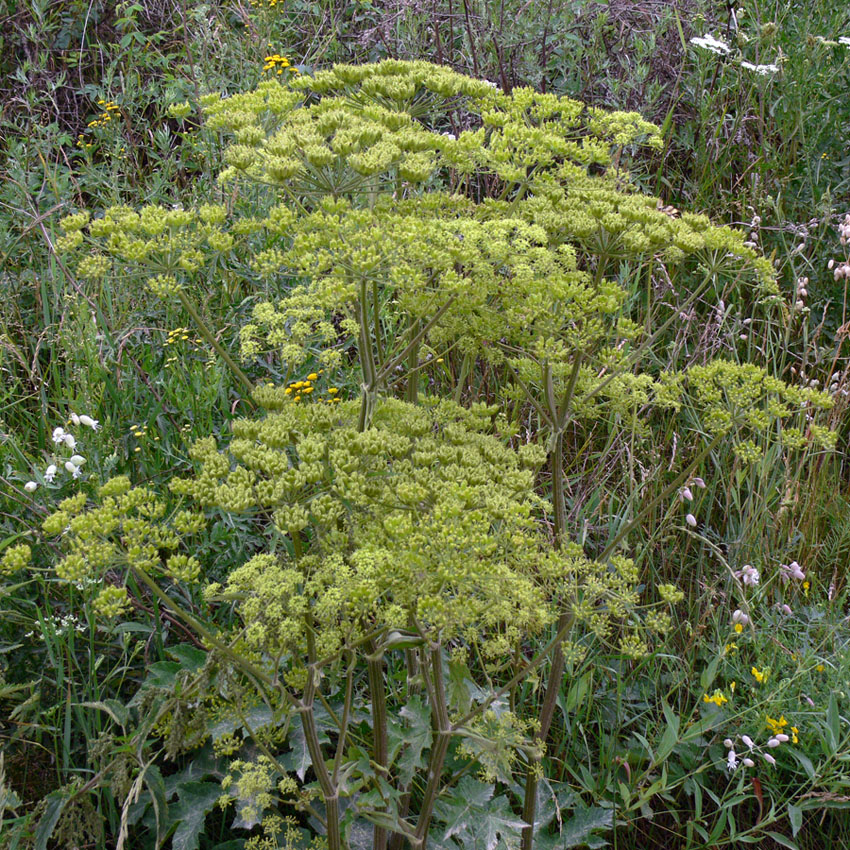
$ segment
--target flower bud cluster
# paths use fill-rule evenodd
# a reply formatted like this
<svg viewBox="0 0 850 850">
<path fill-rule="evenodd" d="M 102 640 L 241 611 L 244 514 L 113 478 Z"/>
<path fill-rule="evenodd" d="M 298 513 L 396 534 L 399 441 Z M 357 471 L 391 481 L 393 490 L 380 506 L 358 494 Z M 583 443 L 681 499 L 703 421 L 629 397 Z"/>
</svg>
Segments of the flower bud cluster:
<svg viewBox="0 0 850 850">
<path fill-rule="evenodd" d="M 303 657 L 308 633 L 315 634 L 319 653 L 331 654 L 376 623 L 405 629 L 413 618 L 426 633 L 445 641 L 455 635 L 479 646 L 484 658 L 500 658 L 520 636 L 537 633 L 557 615 L 550 598 L 576 588 L 575 619 L 603 638 L 636 607 L 638 574 L 631 561 L 615 558 L 608 567 L 588 561 L 574 545 L 552 550 L 534 520 L 533 471 L 523 467 L 543 459 L 546 453 L 526 451 L 524 459 L 487 433 L 494 410 L 479 404 L 467 410 L 445 401 L 427 400 L 416 406 L 389 399 L 379 402 L 368 430 L 356 430 L 358 406 L 349 401 L 330 406 L 297 404 L 282 389 L 266 386 L 255 391 L 255 398 L 270 411 L 265 418 L 235 421 L 232 440 L 224 453 L 211 438 L 197 442 L 191 452 L 200 469 L 194 477 L 173 480 L 171 489 L 207 505 L 242 514 L 261 536 L 287 535 L 299 556 L 259 554 L 231 573 L 223 592 L 234 598 L 246 628 L 246 644 L 259 651 Z M 648 650 L 640 634 L 634 631 L 621 639 L 623 654 L 641 658 Z"/>
</svg>

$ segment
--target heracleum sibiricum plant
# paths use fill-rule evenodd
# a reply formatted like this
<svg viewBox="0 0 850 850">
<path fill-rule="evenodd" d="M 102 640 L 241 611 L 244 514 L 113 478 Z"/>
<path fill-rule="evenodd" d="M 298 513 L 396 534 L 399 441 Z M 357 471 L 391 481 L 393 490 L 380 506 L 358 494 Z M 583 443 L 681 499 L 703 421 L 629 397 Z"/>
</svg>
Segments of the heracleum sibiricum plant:
<svg viewBox="0 0 850 850">
<path fill-rule="evenodd" d="M 66 500 L 43 524 L 47 535 L 62 535 L 66 555 L 55 567 L 60 580 L 100 585 L 108 572 L 115 585 L 101 590 L 94 605 L 101 617 L 118 616 L 127 602 L 123 581 L 143 584 L 206 639 L 212 649 L 259 689 L 254 699 L 270 704 L 274 718 L 300 719 L 324 809 L 329 848 L 345 846 L 339 799 L 376 824 L 376 842 L 382 830 L 424 848 L 438 795 L 449 778 L 443 769 L 451 746 L 493 780 L 508 781 L 518 753 L 536 753 L 534 719 L 516 714 L 517 687 L 545 660 L 545 651 L 527 658 L 521 647 L 556 621 L 560 599 L 570 599 L 574 622 L 563 649 L 571 660 L 580 660 L 598 640 L 613 640 L 617 624 L 634 620 L 638 574 L 630 560 L 618 556 L 605 563 L 589 561 L 575 544 L 554 549 L 534 517 L 533 470 L 542 460 L 541 450 L 532 445 L 517 453 L 489 433 L 495 411 L 480 405 L 468 411 L 449 401 L 424 400 L 419 406 L 387 398 L 378 403 L 369 429 L 359 429 L 359 402 L 298 404 L 282 388 L 262 387 L 254 395 L 269 412 L 263 419 L 236 420 L 227 450 L 220 452 L 212 438 L 197 442 L 191 452 L 199 473 L 172 481 L 171 489 L 199 505 L 249 517 L 267 550 L 234 569 L 224 584 L 205 588 L 210 604 L 233 603 L 243 625 L 231 634 L 202 626 L 160 584 L 197 585 L 202 566 L 191 554 L 191 535 L 201 530 L 205 517 L 195 509 L 168 516 L 160 498 L 120 477 L 105 483 L 88 507 L 85 492 Z M 406 700 L 414 702 L 430 734 L 413 750 L 390 745 L 399 730 L 397 708 L 385 693 L 384 664 L 394 654 L 407 654 Z M 354 682 L 365 669 L 373 718 L 374 762 L 358 756 Z M 303 795 L 304 770 L 287 771 L 276 758 L 270 764 L 278 788 L 254 814 L 272 816 L 278 802 L 296 803 Z M 476 665 L 490 683 L 473 701 L 446 682 L 446 670 L 454 676 Z M 648 651 L 642 629 L 630 626 L 619 639 L 622 652 L 639 657 Z M 207 736 L 197 730 L 201 713 L 183 732 L 196 747 Z M 171 739 L 175 720 L 164 712 L 157 728 Z M 319 732 L 316 710 L 321 702 L 333 721 Z M 345 682 L 341 704 L 323 682 Z M 236 753 L 242 742 L 231 738 L 220 747 Z M 213 698 L 222 713 L 220 694 L 200 694 L 201 702 Z"/>
<path fill-rule="evenodd" d="M 202 321 L 191 300 L 192 286 L 245 267 L 239 252 L 252 248 L 249 273 L 267 289 L 278 284 L 281 296 L 257 305 L 241 336 L 244 358 L 275 350 L 289 375 L 312 356 L 331 368 L 353 347 L 360 367 L 361 395 L 354 420 L 334 426 L 372 435 L 383 397 L 404 386 L 407 403 L 417 403 L 421 369 L 435 353 L 458 348 L 466 376 L 480 359 L 503 371 L 540 419 L 550 463 L 555 553 L 570 553 L 564 503 L 563 440 L 568 430 L 608 417 L 638 429 L 653 410 L 688 413 L 696 437 L 672 480 L 639 515 L 626 519 L 599 559 L 606 565 L 649 510 L 680 488 L 721 440 L 737 440 L 741 457 L 751 460 L 759 449 L 744 430 L 764 434 L 830 403 L 823 394 L 789 387 L 758 368 L 726 359 L 672 374 L 643 371 L 648 355 L 674 322 L 647 302 L 638 322 L 628 312 L 635 285 L 615 279 L 628 263 L 639 281 L 661 266 L 675 279 L 679 266 L 695 270 L 701 282 L 684 302 L 688 307 L 723 286 L 749 287 L 756 302 L 781 303 L 771 264 L 745 243 L 746 236 L 696 215 L 674 215 L 636 190 L 621 165 L 626 149 L 637 144 L 661 145 L 657 130 L 632 113 L 605 113 L 569 99 L 518 88 L 508 96 L 489 85 L 425 63 L 391 62 L 264 82 L 254 91 L 225 99 L 205 97 L 208 128 L 233 132 L 236 141 L 226 149 L 222 183 L 260 197 L 261 214 L 244 218 L 221 207 L 174 211 L 113 209 L 90 222 L 81 214 L 64 219 L 62 248 L 78 252 L 87 242 L 97 249 L 77 262 L 80 276 L 107 274 L 112 269 L 144 275 L 155 294 L 179 300 L 247 389 L 252 384 Z M 287 558 L 312 558 L 323 534 L 300 535 L 316 519 L 298 502 L 278 505 L 288 486 L 316 485 L 324 474 L 316 460 L 306 479 L 264 452 L 257 424 L 230 447 L 239 464 L 230 476 L 227 458 L 200 447 L 214 475 L 204 473 L 185 492 L 226 510 L 264 509 L 291 543 Z M 565 664 L 561 641 L 576 626 L 589 579 L 549 593 L 549 615 L 557 619 L 552 664 L 534 732 L 546 741 Z M 421 845 L 434 799 L 426 793 L 416 826 L 388 815 L 375 834 L 375 846 L 384 847 L 385 826 Z M 527 749 L 523 846 L 533 846 L 539 755 Z M 379 657 L 372 646 L 369 664 L 375 735 L 372 752 L 375 763 L 389 770 L 386 743 L 380 740 Z M 383 608 L 380 629 L 404 628 L 438 653 L 445 635 L 425 618 L 394 622 Z M 277 562 L 266 554 L 241 573 L 247 594 Z M 359 539 L 337 532 L 335 558 L 362 558 Z M 795 441 L 831 441 L 816 423 L 786 434 Z M 352 497 L 338 496 L 347 507 L 375 499 L 359 480 Z M 318 686 L 309 676 L 305 688 L 291 708 L 303 712 Z M 328 806 L 337 799 L 332 774 L 319 780 Z M 488 624 L 476 621 L 457 637 L 467 642 Z M 435 690 L 426 688 L 435 722 L 442 723 Z M 278 447 L 298 452 L 290 431 Z M 277 479 L 260 483 L 257 471 L 276 471 Z M 320 518 L 327 493 L 313 493 Z M 383 445 L 379 465 L 391 464 L 392 453 Z M 438 679 L 442 665 L 431 655 L 431 676 Z"/>
</svg>

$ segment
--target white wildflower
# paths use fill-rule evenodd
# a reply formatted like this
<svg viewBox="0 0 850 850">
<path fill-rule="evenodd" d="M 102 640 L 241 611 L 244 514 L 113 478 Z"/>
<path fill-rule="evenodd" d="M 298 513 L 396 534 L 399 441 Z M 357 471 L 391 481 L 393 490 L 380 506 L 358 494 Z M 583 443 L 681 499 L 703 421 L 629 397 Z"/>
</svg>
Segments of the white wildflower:
<svg viewBox="0 0 850 850">
<path fill-rule="evenodd" d="M 725 748 L 730 749 L 732 749 L 734 745 L 732 740 L 730 738 L 726 738 L 723 743 Z"/>
<path fill-rule="evenodd" d="M 76 440 L 73 435 L 69 433 L 65 433 L 62 438 L 62 442 L 64 442 L 65 446 L 71 450 L 74 450 L 76 446 Z"/>
<path fill-rule="evenodd" d="M 691 37 L 690 43 L 697 47 L 708 50 L 719 55 L 727 55 L 731 49 L 725 42 L 714 38 L 711 34 L 701 37 Z"/>
<path fill-rule="evenodd" d="M 748 749 L 752 750 L 754 746 L 754 743 L 750 737 L 746 735 L 742 735 L 742 741 Z"/>
<path fill-rule="evenodd" d="M 756 65 L 749 62 L 743 61 L 740 66 L 747 70 L 753 71 L 758 74 L 764 76 L 771 74 L 777 73 L 779 69 L 778 65 L 772 63 L 770 64 L 762 64 Z"/>
<path fill-rule="evenodd" d="M 758 585 L 760 578 L 759 571 L 751 565 L 747 564 L 742 569 L 734 574 L 741 579 L 744 585 L 754 587 Z"/>
<path fill-rule="evenodd" d="M 72 424 L 76 426 L 80 426 L 80 418 L 74 411 L 70 411 L 69 418 Z"/>
<path fill-rule="evenodd" d="M 54 443 L 58 444 L 62 443 L 66 435 L 64 428 L 58 427 L 53 430 L 52 434 L 52 438 Z"/>
<path fill-rule="evenodd" d="M 781 742 L 777 737 L 772 737 L 767 743 L 767 747 L 774 748 L 780 746 Z"/>
<path fill-rule="evenodd" d="M 86 463 L 86 458 L 78 454 L 74 454 L 70 459 L 70 461 L 75 467 L 79 467 Z"/>
<path fill-rule="evenodd" d="M 763 753 L 763 757 L 769 764 L 774 765 L 776 764 L 776 761 L 774 757 L 767 753 Z"/>
<path fill-rule="evenodd" d="M 81 474 L 79 467 L 78 467 L 70 461 L 64 462 L 64 469 L 71 474 L 74 479 L 79 478 Z"/>
<path fill-rule="evenodd" d="M 55 464 L 50 464 L 45 471 L 44 476 L 44 480 L 48 483 L 52 483 L 54 479 L 57 472 L 57 468 Z"/>
<path fill-rule="evenodd" d="M 778 733 L 775 737 L 778 742 L 783 743 L 789 742 L 790 738 L 787 734 L 783 733 Z"/>
<path fill-rule="evenodd" d="M 741 609 L 737 609 L 733 612 L 732 619 L 732 624 L 740 624 L 745 627 L 749 622 L 749 617 Z"/>
<path fill-rule="evenodd" d="M 791 607 L 786 603 L 783 603 L 781 607 L 782 612 L 786 615 L 790 616 L 793 612 Z"/>
<path fill-rule="evenodd" d="M 28 481 L 24 486 L 24 490 L 29 493 L 34 493 L 39 485 L 34 481 Z"/>
<path fill-rule="evenodd" d="M 742 762 L 744 766 L 750 768 L 754 767 L 755 763 L 751 758 L 747 757 L 742 760 Z"/>
<path fill-rule="evenodd" d="M 693 494 L 689 487 L 685 486 L 682 490 L 681 494 L 683 498 L 688 501 L 693 501 Z"/>
<path fill-rule="evenodd" d="M 697 521 L 694 515 L 690 513 L 688 513 L 685 518 L 688 525 L 692 527 L 696 527 Z"/>
<path fill-rule="evenodd" d="M 81 415 L 79 418 L 81 424 L 90 428 L 95 431 L 99 430 L 100 426 L 99 421 L 92 418 L 87 415 Z"/>
<path fill-rule="evenodd" d="M 792 561 L 789 565 L 780 564 L 780 575 L 784 582 L 786 582 L 793 578 L 798 581 L 803 581 L 806 577 L 805 573 L 796 561 Z"/>
<path fill-rule="evenodd" d="M 736 768 L 738 763 L 735 751 L 730 749 L 727 756 L 727 766 L 730 771 L 734 771 Z"/>
</svg>

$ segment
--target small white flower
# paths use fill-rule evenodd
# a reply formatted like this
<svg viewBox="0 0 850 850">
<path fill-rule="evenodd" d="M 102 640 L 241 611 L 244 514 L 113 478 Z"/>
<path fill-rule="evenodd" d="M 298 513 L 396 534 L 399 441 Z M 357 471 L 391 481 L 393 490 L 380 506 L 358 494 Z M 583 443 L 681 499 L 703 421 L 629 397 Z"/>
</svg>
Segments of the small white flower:
<svg viewBox="0 0 850 850">
<path fill-rule="evenodd" d="M 52 438 L 54 443 L 58 444 L 62 443 L 66 435 L 64 428 L 58 427 L 53 430 L 52 434 Z"/>
<path fill-rule="evenodd" d="M 732 749 L 734 745 L 732 740 L 728 738 L 726 739 L 725 739 L 723 743 L 725 748 L 730 749 Z"/>
<path fill-rule="evenodd" d="M 700 477 L 697 477 L 692 480 L 692 484 L 697 487 L 701 489 L 705 489 L 706 485 L 705 481 Z"/>
<path fill-rule="evenodd" d="M 748 749 L 752 750 L 754 746 L 754 743 L 750 737 L 746 735 L 742 735 L 742 741 Z"/>
<path fill-rule="evenodd" d="M 781 607 L 782 612 L 786 615 L 790 616 L 793 612 L 791 607 L 786 603 L 783 603 Z"/>
<path fill-rule="evenodd" d="M 758 585 L 760 578 L 759 571 L 751 565 L 745 565 L 742 570 L 735 574 L 741 578 L 744 585 L 754 587 Z"/>
<path fill-rule="evenodd" d="M 730 749 L 727 756 L 727 766 L 730 771 L 734 771 L 738 765 L 736 754 L 734 750 Z"/>
<path fill-rule="evenodd" d="M 62 438 L 62 441 L 68 449 L 74 450 L 76 446 L 76 441 L 73 435 L 69 433 L 65 433 Z"/>
<path fill-rule="evenodd" d="M 742 762 L 744 766 L 750 768 L 754 767 L 755 763 L 751 758 L 747 757 L 742 760 Z"/>
<path fill-rule="evenodd" d="M 749 622 L 749 616 L 739 609 L 737 609 L 733 612 L 732 619 L 732 624 L 739 624 L 746 626 Z"/>
<path fill-rule="evenodd" d="M 788 735 L 784 733 L 779 733 L 775 736 L 777 741 L 781 743 L 787 743 L 790 739 Z"/>
<path fill-rule="evenodd" d="M 686 515 L 686 522 L 689 526 L 693 527 L 697 527 L 697 520 L 693 514 L 690 513 Z"/>
<path fill-rule="evenodd" d="M 781 742 L 777 737 L 773 737 L 767 742 L 767 746 L 771 748 L 775 748 L 780 746 Z"/>
<path fill-rule="evenodd" d="M 100 426 L 98 420 L 93 419 L 87 415 L 81 415 L 79 418 L 80 423 L 90 428 L 95 431 L 99 430 Z"/>
<path fill-rule="evenodd" d="M 693 501 L 693 494 L 689 487 L 684 487 L 682 491 L 682 496 L 685 500 L 689 501 Z"/>
<path fill-rule="evenodd" d="M 80 418 L 74 411 L 70 411 L 69 418 L 72 424 L 76 426 L 80 426 Z"/>
<path fill-rule="evenodd" d="M 456 140 L 456 135 L 450 132 L 444 132 L 442 135 L 448 139 L 452 141 Z"/>
<path fill-rule="evenodd" d="M 776 761 L 774 757 L 767 753 L 766 752 L 763 756 L 763 757 L 769 764 L 774 765 L 776 764 Z"/>
<path fill-rule="evenodd" d="M 701 37 L 692 37 L 689 42 L 695 45 L 695 46 L 709 51 L 719 55 L 727 55 L 731 49 L 725 42 L 714 38 L 711 34 Z"/>
<path fill-rule="evenodd" d="M 28 481 L 24 486 L 24 490 L 29 493 L 35 492 L 39 485 L 34 481 Z"/>
<path fill-rule="evenodd" d="M 86 459 L 82 456 L 78 454 L 74 454 L 70 459 L 70 461 L 75 467 L 79 467 L 86 463 Z"/>
<path fill-rule="evenodd" d="M 47 483 L 52 483 L 54 479 L 57 472 L 57 468 L 55 464 L 50 464 L 45 471 L 44 478 Z"/>
<path fill-rule="evenodd" d="M 779 68 L 775 63 L 755 65 L 749 62 L 744 61 L 740 64 L 742 68 L 753 71 L 760 75 L 765 76 L 778 72 Z"/>
<path fill-rule="evenodd" d="M 81 474 L 79 468 L 74 464 L 70 461 L 64 462 L 64 469 L 71 474 L 74 479 L 79 478 Z"/>
<path fill-rule="evenodd" d="M 802 581 L 805 580 L 806 576 L 804 572 L 796 561 L 792 561 L 789 565 L 781 564 L 780 567 L 780 574 L 784 582 L 786 582 L 792 578 L 798 581 Z"/>
</svg>

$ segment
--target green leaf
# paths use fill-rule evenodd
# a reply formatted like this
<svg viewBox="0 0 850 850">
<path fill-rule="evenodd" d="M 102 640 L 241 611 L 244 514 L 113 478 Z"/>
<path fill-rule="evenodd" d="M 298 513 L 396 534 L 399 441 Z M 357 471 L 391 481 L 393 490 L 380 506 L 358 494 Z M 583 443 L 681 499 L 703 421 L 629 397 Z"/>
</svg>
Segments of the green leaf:
<svg viewBox="0 0 850 850">
<path fill-rule="evenodd" d="M 613 826 L 613 809 L 597 807 L 589 807 L 582 809 L 577 809 L 571 818 L 564 823 L 561 832 L 561 847 L 566 848 L 578 847 L 584 845 L 594 847 L 605 846 L 606 842 L 599 844 L 599 837 L 594 837 L 593 833 L 599 831 L 609 831 Z"/>
<path fill-rule="evenodd" d="M 471 827 L 475 810 L 487 806 L 494 792 L 493 785 L 484 783 L 469 776 L 463 776 L 455 788 L 450 790 L 445 798 L 439 799 L 435 808 L 435 817 L 445 823 L 446 827 L 442 840 L 447 842 L 453 835 L 463 835 L 468 834 Z"/>
<path fill-rule="evenodd" d="M 703 670 L 700 679 L 700 686 L 703 692 L 707 692 L 713 683 L 717 673 L 721 659 L 721 656 L 716 656 Z"/>
<path fill-rule="evenodd" d="M 493 799 L 494 787 L 467 776 L 462 778 L 456 787 L 449 792 L 450 796 L 439 801 L 434 816 L 447 824 L 439 843 L 443 847 L 461 847 L 465 850 L 494 850 L 498 847 L 509 847 L 518 846 L 520 833 L 525 824 L 512 810 L 508 798 L 503 795 Z"/>
<path fill-rule="evenodd" d="M 800 808 L 790 803 L 788 805 L 788 815 L 792 830 L 792 837 L 796 838 L 802 826 L 803 812 Z"/>
<path fill-rule="evenodd" d="M 34 850 L 46 850 L 48 840 L 52 834 L 66 804 L 70 798 L 67 792 L 58 789 L 47 796 L 45 812 L 40 819 L 35 833 Z"/>
<path fill-rule="evenodd" d="M 164 781 L 159 768 L 150 762 L 143 771 L 143 780 L 150 794 L 156 822 L 157 846 L 163 841 L 167 833 L 167 823 L 168 805 L 166 799 Z"/>
<path fill-rule="evenodd" d="M 192 672 L 196 672 L 202 668 L 208 657 L 208 653 L 190 644 L 180 644 L 168 649 L 168 655 L 174 658 L 184 668 Z"/>
<path fill-rule="evenodd" d="M 815 780 L 816 774 L 814 766 L 810 759 L 802 752 L 796 749 L 789 749 L 792 755 L 802 767 L 806 773 L 809 780 Z"/>
<path fill-rule="evenodd" d="M 572 684 L 567 693 L 566 699 L 564 707 L 565 714 L 572 713 L 584 703 L 590 689 L 591 675 L 589 671 L 583 674 L 579 679 Z"/>
<path fill-rule="evenodd" d="M 655 758 L 655 765 L 659 764 L 667 758 L 673 750 L 678 742 L 680 723 L 680 717 L 664 702 L 663 709 L 667 725 L 657 748 Z"/>
<path fill-rule="evenodd" d="M 423 766 L 422 751 L 431 745 L 432 734 L 430 718 L 431 714 L 430 707 L 424 703 L 419 695 L 413 695 L 401 709 L 399 713 L 407 722 L 402 734 L 404 747 L 398 762 L 399 785 L 405 787 L 411 782 L 416 769 Z"/>
<path fill-rule="evenodd" d="M 211 811 L 222 794 L 221 784 L 204 782 L 190 782 L 178 787 L 178 802 L 170 807 L 170 821 L 178 825 L 172 837 L 172 850 L 197 850 L 199 843 L 199 836 L 203 832 L 207 813 Z"/>
<path fill-rule="evenodd" d="M 830 695 L 827 713 L 826 741 L 829 747 L 829 754 L 832 755 L 838 751 L 841 736 L 840 727 L 840 719 L 837 696 L 834 693 Z"/>
<path fill-rule="evenodd" d="M 294 722 L 287 740 L 290 746 L 290 752 L 286 754 L 282 760 L 283 765 L 289 770 L 295 772 L 299 779 L 303 782 L 307 771 L 312 762 L 307 744 L 302 722 Z M 319 722 L 319 713 L 316 711 L 316 724 L 318 733 L 319 743 L 324 744 L 328 742 L 329 738 Z"/>
<path fill-rule="evenodd" d="M 793 841 L 787 837 L 779 833 L 772 831 L 768 831 L 765 833 L 778 844 L 791 850 L 799 850 L 798 845 Z"/>
</svg>

